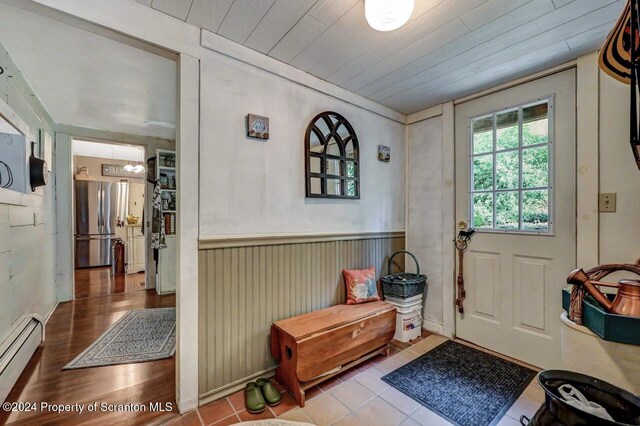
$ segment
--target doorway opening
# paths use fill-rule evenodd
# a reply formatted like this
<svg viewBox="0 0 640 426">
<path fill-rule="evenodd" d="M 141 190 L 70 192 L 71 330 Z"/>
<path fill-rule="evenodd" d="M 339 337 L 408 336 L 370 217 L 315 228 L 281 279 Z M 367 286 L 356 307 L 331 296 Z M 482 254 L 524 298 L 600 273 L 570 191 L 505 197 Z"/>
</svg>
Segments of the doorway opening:
<svg viewBox="0 0 640 426">
<path fill-rule="evenodd" d="M 146 256 L 147 248 L 150 244 L 150 238 L 146 237 L 143 225 L 143 218 L 147 196 L 145 147 L 92 141 L 73 140 L 73 198 L 74 284 L 74 299 L 78 299 L 144 290 L 155 287 L 154 280 L 147 281 L 148 260 Z"/>
</svg>

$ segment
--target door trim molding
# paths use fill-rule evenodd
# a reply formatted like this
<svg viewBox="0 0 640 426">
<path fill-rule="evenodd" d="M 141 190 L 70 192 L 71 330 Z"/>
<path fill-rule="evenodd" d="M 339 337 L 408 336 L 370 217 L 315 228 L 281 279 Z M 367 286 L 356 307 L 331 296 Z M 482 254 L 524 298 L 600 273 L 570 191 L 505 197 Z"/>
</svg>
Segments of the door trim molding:
<svg viewBox="0 0 640 426">
<path fill-rule="evenodd" d="M 442 185 L 443 189 L 441 199 L 442 204 L 443 246 L 442 272 L 443 282 L 443 326 L 442 334 L 451 338 L 455 336 L 456 326 L 455 321 L 456 317 L 455 308 L 456 287 L 455 282 L 456 267 L 455 263 L 456 255 L 453 243 L 456 233 L 456 197 L 455 174 L 455 107 L 454 102 L 449 102 L 443 105 L 442 126 Z"/>
<path fill-rule="evenodd" d="M 461 98 L 454 100 L 454 104 L 456 105 L 464 103 L 486 96 L 509 89 L 515 87 L 540 79 L 574 68 L 577 68 L 578 64 L 577 59 L 557 66 L 523 77 L 483 91 Z"/>
</svg>

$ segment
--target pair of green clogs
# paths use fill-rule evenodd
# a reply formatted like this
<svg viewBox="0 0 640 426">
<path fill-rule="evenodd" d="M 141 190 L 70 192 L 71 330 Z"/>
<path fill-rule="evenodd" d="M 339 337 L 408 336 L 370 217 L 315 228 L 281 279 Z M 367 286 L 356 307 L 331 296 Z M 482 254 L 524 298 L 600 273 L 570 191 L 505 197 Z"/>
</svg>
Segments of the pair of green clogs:
<svg viewBox="0 0 640 426">
<path fill-rule="evenodd" d="M 254 382 L 248 383 L 245 388 L 245 404 L 247 412 L 254 414 L 258 414 L 264 411 L 267 404 L 270 406 L 275 406 L 279 404 L 281 400 L 281 394 L 273 384 L 268 379 L 261 378 Z"/>
</svg>

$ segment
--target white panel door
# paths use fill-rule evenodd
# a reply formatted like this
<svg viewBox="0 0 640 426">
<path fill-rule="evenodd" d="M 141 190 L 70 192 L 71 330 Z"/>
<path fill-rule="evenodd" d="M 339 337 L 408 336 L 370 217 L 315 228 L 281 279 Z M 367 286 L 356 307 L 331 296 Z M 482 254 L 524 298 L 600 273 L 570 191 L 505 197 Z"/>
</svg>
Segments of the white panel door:
<svg viewBox="0 0 640 426">
<path fill-rule="evenodd" d="M 457 313 L 456 330 L 457 337 L 543 368 L 560 367 L 559 337 L 561 306 L 561 292 L 567 275 L 575 266 L 575 211 L 575 125 L 575 73 L 572 69 L 458 105 L 455 112 L 456 164 L 456 212 L 458 220 L 470 223 L 477 231 L 465 253 L 464 274 L 466 297 L 463 314 Z"/>
</svg>

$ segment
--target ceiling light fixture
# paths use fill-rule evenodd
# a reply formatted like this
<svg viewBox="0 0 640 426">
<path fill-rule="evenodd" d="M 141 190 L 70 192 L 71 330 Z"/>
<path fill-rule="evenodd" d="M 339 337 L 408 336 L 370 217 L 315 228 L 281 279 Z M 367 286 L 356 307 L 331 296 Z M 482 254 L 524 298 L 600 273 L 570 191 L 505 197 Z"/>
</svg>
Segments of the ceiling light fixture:
<svg viewBox="0 0 640 426">
<path fill-rule="evenodd" d="M 143 152 L 144 152 L 142 148 L 138 148 L 140 149 L 141 158 L 140 156 L 141 160 L 137 165 L 128 164 L 123 167 L 125 171 L 132 172 L 137 174 L 145 172 L 145 168 L 142 164 L 144 156 Z"/>
<path fill-rule="evenodd" d="M 399 28 L 407 22 L 411 16 L 414 8 L 414 0 L 365 0 L 365 16 L 370 26 L 377 31 L 391 31 Z"/>
</svg>

